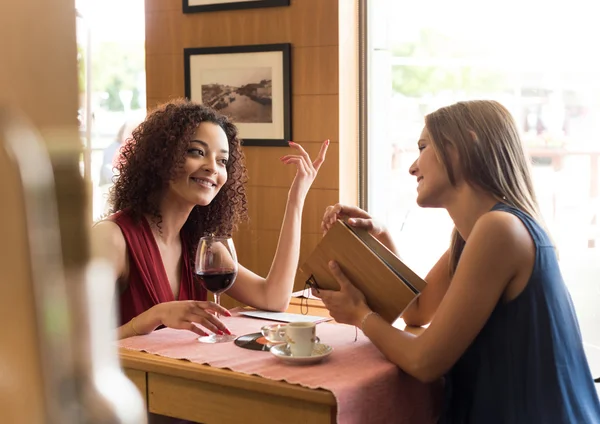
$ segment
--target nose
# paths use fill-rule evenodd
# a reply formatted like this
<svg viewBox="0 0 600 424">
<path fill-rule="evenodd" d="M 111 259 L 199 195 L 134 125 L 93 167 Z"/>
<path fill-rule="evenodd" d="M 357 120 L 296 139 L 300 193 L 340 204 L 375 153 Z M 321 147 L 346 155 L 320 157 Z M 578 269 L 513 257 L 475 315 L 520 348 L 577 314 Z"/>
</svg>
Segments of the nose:
<svg viewBox="0 0 600 424">
<path fill-rule="evenodd" d="M 210 174 L 215 174 L 217 171 L 217 167 L 216 158 L 210 155 L 207 155 L 204 159 L 202 166 L 203 170 Z"/>
<path fill-rule="evenodd" d="M 418 169 L 417 163 L 418 159 L 417 158 L 409 168 L 409 173 L 414 176 L 416 176 Z"/>
</svg>

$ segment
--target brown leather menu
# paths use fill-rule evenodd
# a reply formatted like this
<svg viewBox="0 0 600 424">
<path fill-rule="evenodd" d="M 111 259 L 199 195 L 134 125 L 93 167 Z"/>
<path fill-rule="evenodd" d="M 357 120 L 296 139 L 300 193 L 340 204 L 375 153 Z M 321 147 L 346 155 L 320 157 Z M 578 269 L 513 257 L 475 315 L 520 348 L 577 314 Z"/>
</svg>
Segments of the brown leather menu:
<svg viewBox="0 0 600 424">
<path fill-rule="evenodd" d="M 330 260 L 334 260 L 338 263 L 345 274 L 364 295 L 370 308 L 390 323 L 394 322 L 420 293 L 426 286 L 426 282 L 417 275 L 386 247 L 365 230 L 354 228 L 339 219 L 329 230 L 300 269 L 307 278 L 308 284 L 319 289 L 340 290 L 339 285 L 331 273 L 328 264 Z"/>
</svg>

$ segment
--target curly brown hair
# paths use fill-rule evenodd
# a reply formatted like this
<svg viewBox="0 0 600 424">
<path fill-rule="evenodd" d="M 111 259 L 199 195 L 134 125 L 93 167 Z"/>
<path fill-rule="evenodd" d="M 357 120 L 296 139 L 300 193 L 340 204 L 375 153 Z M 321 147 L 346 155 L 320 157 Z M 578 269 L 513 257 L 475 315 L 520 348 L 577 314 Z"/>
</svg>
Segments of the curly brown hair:
<svg viewBox="0 0 600 424">
<path fill-rule="evenodd" d="M 229 146 L 229 159 L 226 166 L 228 180 L 208 206 L 195 206 L 187 219 L 182 231 L 193 254 L 200 237 L 204 234 L 212 233 L 222 235 L 230 235 L 239 223 L 247 219 L 247 202 L 245 186 L 247 175 L 243 151 L 236 126 L 225 116 L 206 106 L 184 99 L 176 99 L 167 103 L 157 106 L 132 133 L 132 137 L 123 144 L 117 166 L 118 176 L 110 192 L 110 213 L 128 210 L 137 221 L 145 214 L 154 217 L 159 225 L 162 220 L 159 209 L 159 204 L 169 184 L 182 170 L 190 143 L 199 125 L 203 122 L 210 122 L 220 126 L 226 133 Z"/>
</svg>

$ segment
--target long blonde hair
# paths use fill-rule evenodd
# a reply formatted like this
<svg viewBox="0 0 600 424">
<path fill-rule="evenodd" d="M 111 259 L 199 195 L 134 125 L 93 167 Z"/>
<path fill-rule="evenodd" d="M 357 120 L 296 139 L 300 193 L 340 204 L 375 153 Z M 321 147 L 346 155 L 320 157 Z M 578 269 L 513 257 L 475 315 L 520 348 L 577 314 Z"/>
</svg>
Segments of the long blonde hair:
<svg viewBox="0 0 600 424">
<path fill-rule="evenodd" d="M 457 152 L 459 159 L 459 172 L 466 183 L 490 193 L 501 202 L 514 207 L 526 213 L 543 225 L 532 181 L 529 162 L 525 154 L 523 145 L 514 119 L 506 108 L 496 101 L 479 100 L 461 102 L 439 109 L 425 117 L 425 124 L 439 159 L 445 168 L 451 184 L 456 185 L 456 171 L 452 166 L 450 159 L 450 146 Z M 454 275 L 465 242 L 454 227 L 450 247 L 450 275 Z"/>
</svg>

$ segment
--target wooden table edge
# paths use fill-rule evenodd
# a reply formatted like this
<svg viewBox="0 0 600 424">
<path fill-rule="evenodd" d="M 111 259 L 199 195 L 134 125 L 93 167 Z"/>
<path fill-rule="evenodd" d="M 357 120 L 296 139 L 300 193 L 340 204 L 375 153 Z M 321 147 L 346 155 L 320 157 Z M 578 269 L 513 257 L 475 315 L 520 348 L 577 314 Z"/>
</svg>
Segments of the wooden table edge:
<svg viewBox="0 0 600 424">
<path fill-rule="evenodd" d="M 277 380 L 273 380 L 256 375 L 245 374 L 227 369 L 217 368 L 192 362 L 182 359 L 174 359 L 139 351 L 130 350 L 125 348 L 119 348 L 120 363 L 123 368 L 164 375 L 214 384 L 273 395 L 292 398 L 334 407 L 338 404 L 333 393 L 325 389 L 311 389 L 292 383 Z"/>
</svg>

